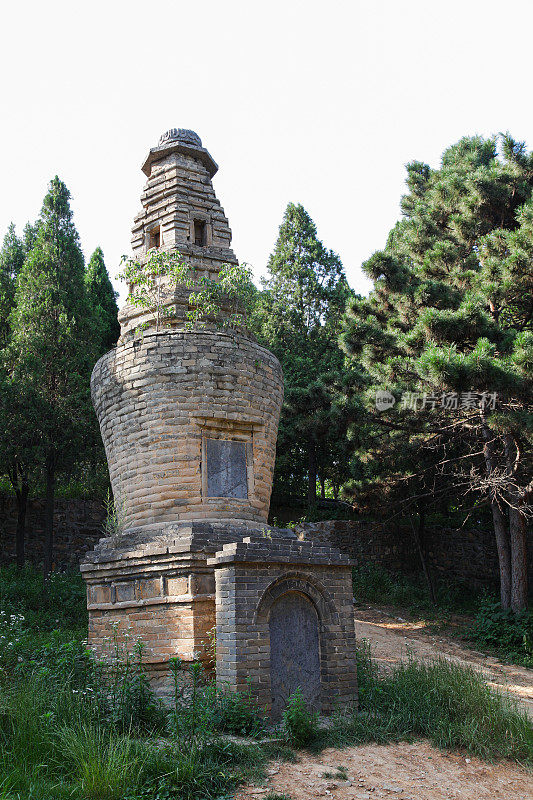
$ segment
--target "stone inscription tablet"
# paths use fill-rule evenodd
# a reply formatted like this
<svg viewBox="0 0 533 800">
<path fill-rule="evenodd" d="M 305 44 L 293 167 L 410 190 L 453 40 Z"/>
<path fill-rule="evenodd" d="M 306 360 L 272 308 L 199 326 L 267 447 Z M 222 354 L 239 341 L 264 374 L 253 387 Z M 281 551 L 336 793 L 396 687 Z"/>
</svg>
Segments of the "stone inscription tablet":
<svg viewBox="0 0 533 800">
<path fill-rule="evenodd" d="M 272 606 L 269 620 L 272 714 L 273 718 L 279 718 L 284 711 L 288 698 L 299 686 L 307 703 L 313 708 L 319 710 L 320 706 L 320 691 L 321 687 L 318 624 L 317 614 L 311 602 L 302 595 L 295 592 L 289 592 L 280 597 Z"/>
<path fill-rule="evenodd" d="M 230 497 L 244 499 L 248 498 L 246 453 L 246 446 L 245 442 L 221 439 L 205 439 L 205 446 L 207 473 L 207 497 Z"/>
</svg>

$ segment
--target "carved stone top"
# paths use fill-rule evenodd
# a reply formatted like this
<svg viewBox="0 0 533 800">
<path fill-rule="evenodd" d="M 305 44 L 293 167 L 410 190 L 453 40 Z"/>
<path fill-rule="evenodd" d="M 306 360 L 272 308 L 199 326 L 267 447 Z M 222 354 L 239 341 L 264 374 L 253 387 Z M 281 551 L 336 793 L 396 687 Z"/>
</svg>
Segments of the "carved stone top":
<svg viewBox="0 0 533 800">
<path fill-rule="evenodd" d="M 218 166 L 209 153 L 202 145 L 201 139 L 196 132 L 188 129 L 177 128 L 173 128 L 166 131 L 160 138 L 157 146 L 151 149 L 142 167 L 143 172 L 150 178 L 152 164 L 163 157 L 172 153 L 181 153 L 192 157 L 204 165 L 211 179 L 218 170 Z"/>
<path fill-rule="evenodd" d="M 202 142 L 199 136 L 193 131 L 189 129 L 173 128 L 167 131 L 160 137 L 158 145 L 161 146 L 174 141 L 179 141 L 194 147 L 202 147 Z"/>
</svg>

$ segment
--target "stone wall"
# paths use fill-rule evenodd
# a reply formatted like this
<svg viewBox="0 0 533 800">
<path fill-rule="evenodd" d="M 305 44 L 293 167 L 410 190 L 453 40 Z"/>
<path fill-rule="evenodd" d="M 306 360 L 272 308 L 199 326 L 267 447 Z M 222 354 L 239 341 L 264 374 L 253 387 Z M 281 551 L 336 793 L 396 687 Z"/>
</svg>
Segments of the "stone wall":
<svg viewBox="0 0 533 800">
<path fill-rule="evenodd" d="M 418 571 L 420 567 L 410 531 L 405 527 L 358 521 L 330 521 L 298 527 L 300 534 L 304 528 L 306 538 L 326 536 L 326 540 L 347 554 L 358 564 L 372 562 L 394 572 Z M 443 577 L 473 582 L 478 585 L 498 582 L 498 563 L 493 534 L 490 529 L 458 529 L 441 527 L 427 530 L 428 556 L 433 569 Z M 72 499 L 56 501 L 55 528 L 55 564 L 57 569 L 76 568 L 82 556 L 94 547 L 103 534 L 102 527 L 105 517 L 104 505 L 97 501 Z M 5 564 L 15 560 L 16 505 L 14 497 L 0 497 L 0 563 Z M 28 561 L 38 565 L 42 560 L 44 533 L 44 500 L 29 501 L 26 547 Z M 530 580 L 533 586 L 533 536 L 530 532 L 529 544 L 530 566 Z"/>
<path fill-rule="evenodd" d="M 335 520 L 302 525 L 296 528 L 299 537 L 321 539 L 349 555 L 357 566 L 369 562 L 379 565 L 392 572 L 420 572 L 420 561 L 411 530 L 403 525 L 382 524 L 373 522 Z M 440 577 L 482 585 L 497 583 L 499 579 L 498 564 L 494 535 L 490 528 L 467 529 L 461 528 L 436 527 L 427 529 L 425 547 L 429 564 Z M 533 532 L 529 531 L 529 578 L 533 586 Z"/>
<path fill-rule="evenodd" d="M 326 541 L 348 555 L 357 566 L 369 562 L 379 565 L 390 571 L 398 572 L 410 567 L 413 554 L 412 543 L 398 525 L 382 525 L 370 522 L 359 522 L 340 520 L 334 520 L 315 523 L 309 523 L 296 526 L 295 531 L 299 537 L 307 539 L 317 539 Z"/>
<path fill-rule="evenodd" d="M 83 555 L 90 550 L 103 535 L 102 527 L 107 513 L 102 502 L 78 499 L 58 500 L 55 504 L 54 526 L 55 530 L 54 568 L 58 570 L 75 569 Z M 43 559 L 44 531 L 44 499 L 29 500 L 26 527 L 26 553 L 27 561 L 36 565 L 40 564 Z M 17 517 L 16 499 L 10 496 L 0 496 L 0 561 L 2 565 L 15 562 L 15 540 Z"/>
</svg>

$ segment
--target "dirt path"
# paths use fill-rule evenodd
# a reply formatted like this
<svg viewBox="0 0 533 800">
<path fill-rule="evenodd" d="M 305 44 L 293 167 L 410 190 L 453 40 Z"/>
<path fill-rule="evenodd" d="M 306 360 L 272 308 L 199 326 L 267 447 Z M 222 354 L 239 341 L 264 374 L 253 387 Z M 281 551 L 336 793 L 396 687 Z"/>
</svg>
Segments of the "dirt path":
<svg viewBox="0 0 533 800">
<path fill-rule="evenodd" d="M 397 798 L 401 800 L 533 800 L 533 774 L 513 763 L 503 762 L 491 764 L 460 753 L 439 751 L 426 741 L 412 744 L 372 745 L 325 750 L 318 756 L 300 752 L 298 763 L 273 762 L 268 769 L 268 779 L 263 786 L 248 786 L 237 793 L 235 800 L 260 800 L 271 792 L 283 794 L 292 800 L 310 800 L 314 798 L 329 798 L 333 800 L 376 800 L 380 798 Z M 441 656 L 481 670 L 489 684 L 516 697 L 533 717 L 533 670 L 503 664 L 496 659 L 465 647 L 444 636 L 432 634 L 422 622 L 411 622 L 394 616 L 386 610 L 368 607 L 356 609 L 356 630 L 358 639 L 365 638 L 370 642 L 374 658 L 384 670 L 410 654 L 420 660 Z M 324 777 L 325 772 L 338 777 Z M 339 766 L 346 771 L 338 774 Z"/>
<path fill-rule="evenodd" d="M 418 660 L 440 657 L 471 666 L 481 671 L 489 684 L 501 690 L 507 691 L 523 704 L 533 719 L 533 670 L 513 665 L 503 664 L 495 658 L 467 648 L 449 638 L 429 632 L 424 622 L 410 622 L 373 607 L 355 609 L 357 639 L 366 638 L 370 643 L 374 659 L 385 669 L 400 660 L 406 658 L 409 652 Z"/>
<path fill-rule="evenodd" d="M 259 800 L 270 792 L 283 794 L 294 800 L 310 800 L 314 798 L 329 798 L 333 800 L 376 800 L 380 798 L 396 798 L 400 800 L 533 800 L 533 776 L 513 763 L 488 764 L 472 757 L 437 750 L 425 741 L 413 744 L 402 743 L 382 746 L 373 745 L 325 750 L 318 757 L 300 753 L 299 763 L 273 763 L 270 768 L 270 775 L 265 787 L 248 787 L 236 795 L 236 800 Z M 344 767 L 347 778 L 323 778 L 324 773 L 336 773 L 338 767 Z"/>
</svg>

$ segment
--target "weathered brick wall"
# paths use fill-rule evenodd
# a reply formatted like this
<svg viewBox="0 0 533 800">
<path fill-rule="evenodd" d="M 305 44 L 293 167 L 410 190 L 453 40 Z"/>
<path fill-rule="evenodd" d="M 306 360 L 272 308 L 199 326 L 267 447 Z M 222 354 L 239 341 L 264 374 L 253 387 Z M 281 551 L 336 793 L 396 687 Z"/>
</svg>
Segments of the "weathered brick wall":
<svg viewBox="0 0 533 800">
<path fill-rule="evenodd" d="M 246 336 L 234 332 L 173 330 L 147 333 L 140 339 L 121 344 L 97 362 L 91 381 L 93 402 L 101 427 L 115 500 L 127 527 L 188 520 L 225 519 L 266 522 L 269 508 L 278 421 L 283 393 L 282 370 L 275 356 Z M 202 442 L 207 438 L 225 438 L 245 442 L 248 446 L 248 498 L 208 497 L 202 473 Z"/>
<path fill-rule="evenodd" d="M 103 535 L 103 525 L 106 513 L 103 503 L 97 501 L 76 499 L 60 500 L 55 503 L 54 525 L 55 531 L 54 568 L 60 570 L 76 568 L 83 555 L 90 550 Z M 44 551 L 44 499 L 29 500 L 27 513 L 25 546 L 27 561 L 36 565 L 42 563 Z M 16 499 L 10 496 L 0 496 L 0 564 L 9 564 L 15 560 L 15 538 L 17 518 Z"/>
<path fill-rule="evenodd" d="M 420 571 L 420 562 L 411 530 L 405 526 L 358 521 L 334 520 L 298 526 L 297 532 L 306 538 L 321 538 L 350 556 L 356 565 L 372 562 L 394 572 Z M 426 537 L 426 550 L 429 563 L 436 573 L 443 577 L 473 583 L 477 585 L 495 583 L 499 580 L 498 563 L 494 535 L 490 528 L 458 529 L 443 527 L 427 528 Z M 533 583 L 533 532 L 529 531 L 529 576 Z"/>
<path fill-rule="evenodd" d="M 412 543 L 402 530 L 396 525 L 387 526 L 369 522 L 359 522 L 340 520 L 334 520 L 315 523 L 309 523 L 295 527 L 296 534 L 305 539 L 321 538 L 348 555 L 356 565 L 370 562 L 381 566 L 390 571 L 402 571 L 409 565 L 412 557 Z"/>
<path fill-rule="evenodd" d="M 223 209 L 215 193 L 211 180 L 218 169 L 196 134 L 192 133 L 188 142 L 182 138 L 173 141 L 163 137 L 158 147 L 152 149 L 142 169 L 148 179 L 141 197 L 142 211 L 135 216 L 132 232 L 132 248 L 134 256 L 142 262 L 146 257 L 149 249 L 154 246 L 153 233 L 159 233 L 159 249 L 170 252 L 178 251 L 182 261 L 190 263 L 194 268 L 198 277 L 216 278 L 223 264 L 236 264 L 237 260 L 231 248 L 231 230 Z M 165 278 L 162 286 L 164 303 L 172 309 L 172 320 L 166 320 L 174 326 L 179 319 L 184 319 L 188 309 L 188 296 L 191 291 L 183 286 L 171 286 Z M 153 320 L 153 312 L 126 303 L 119 312 L 123 339 L 137 327 Z M 204 242 L 199 246 L 195 240 L 195 221 L 204 224 Z"/>
<path fill-rule="evenodd" d="M 208 668 L 210 660 L 209 644 L 215 623 L 215 583 L 212 566 L 207 567 L 207 558 L 226 542 L 232 542 L 249 532 L 249 526 L 219 526 L 206 523 L 182 523 L 152 529 L 131 531 L 118 536 L 102 539 L 94 551 L 88 554 L 80 568 L 87 584 L 89 618 L 88 641 L 99 659 L 112 662 L 116 646 L 132 648 L 139 639 L 144 643 L 143 660 L 154 689 L 162 698 L 172 690 L 168 660 L 175 655 L 186 663 L 200 657 Z"/>
<path fill-rule="evenodd" d="M 350 562 L 337 551 L 320 542 L 299 542 L 295 539 L 266 538 L 253 540 L 249 538 L 235 544 L 226 544 L 209 563 L 215 570 L 216 584 L 216 666 L 217 682 L 238 691 L 245 691 L 250 684 L 255 699 L 267 709 L 271 710 L 271 655 L 268 618 L 271 605 L 285 593 L 295 593 L 308 597 L 319 616 L 320 666 L 320 706 L 323 711 L 332 711 L 337 702 L 344 705 L 354 702 L 357 696 L 357 685 L 355 659 L 355 639 L 351 571 Z"/>
</svg>

